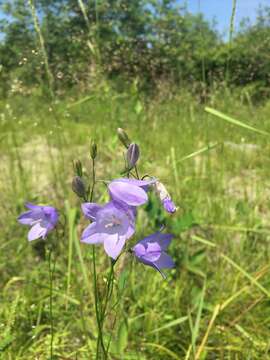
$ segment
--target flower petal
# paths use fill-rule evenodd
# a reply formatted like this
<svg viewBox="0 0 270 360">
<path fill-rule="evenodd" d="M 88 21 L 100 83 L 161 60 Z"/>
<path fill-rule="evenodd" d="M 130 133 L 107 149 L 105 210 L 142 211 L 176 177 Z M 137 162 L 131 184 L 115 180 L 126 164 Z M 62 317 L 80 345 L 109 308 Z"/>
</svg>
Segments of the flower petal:
<svg viewBox="0 0 270 360">
<path fill-rule="evenodd" d="M 41 210 L 42 206 L 31 204 L 33 203 L 28 202 L 26 204 L 25 202 L 25 207 L 26 207 L 31 210 Z"/>
<path fill-rule="evenodd" d="M 81 238 L 81 242 L 82 242 L 90 244 L 94 244 L 103 243 L 105 235 L 96 231 L 98 230 L 95 222 L 92 222 L 83 232 Z"/>
<path fill-rule="evenodd" d="M 28 211 L 23 213 L 17 218 L 17 219 L 19 223 L 20 223 L 24 225 L 30 225 L 36 220 L 32 211 Z"/>
<path fill-rule="evenodd" d="M 126 237 L 124 236 L 120 236 L 117 234 L 113 234 L 111 235 L 107 235 L 106 239 L 104 241 L 104 249 L 105 251 L 111 258 L 116 259 L 119 255 L 121 252 L 121 251 L 125 244 Z"/>
<path fill-rule="evenodd" d="M 173 268 L 175 265 L 171 257 L 167 254 L 163 252 L 157 261 L 154 262 L 158 269 L 169 268 Z"/>
<path fill-rule="evenodd" d="M 166 250 L 170 243 L 173 237 L 173 235 L 171 234 L 164 234 L 159 231 L 155 233 L 148 236 L 144 238 L 141 242 L 146 245 L 150 242 L 150 243 L 154 242 L 158 242 L 160 246 L 163 251 Z"/>
<path fill-rule="evenodd" d="M 146 250 L 144 246 L 140 243 L 137 243 L 132 249 L 135 254 L 136 257 L 139 258 L 140 258 L 145 254 Z"/>
<path fill-rule="evenodd" d="M 114 200 L 123 202 L 131 206 L 138 206 L 143 204 L 147 202 L 148 198 L 147 193 L 140 187 L 126 182 L 118 181 L 114 181 L 109 184 L 109 191 L 112 198 Z"/>
<path fill-rule="evenodd" d="M 83 203 L 81 206 L 83 212 L 86 218 L 90 219 L 91 220 L 95 221 L 97 212 L 101 209 L 102 209 L 102 206 L 96 203 L 92 203 L 88 202 L 90 203 Z"/>
<path fill-rule="evenodd" d="M 28 240 L 31 241 L 32 241 L 41 237 L 45 238 L 45 237 L 47 234 L 47 228 L 41 226 L 40 223 L 37 223 L 31 228 L 28 234 Z"/>
<path fill-rule="evenodd" d="M 176 212 L 177 208 L 174 203 L 170 198 L 165 198 L 162 203 L 164 208 L 168 213 L 172 213 Z"/>
<path fill-rule="evenodd" d="M 117 182 L 124 182 L 129 184 L 134 185 L 141 187 L 146 191 L 147 191 L 149 185 L 151 185 L 155 184 L 157 180 L 154 178 L 153 178 L 150 180 L 142 180 L 134 179 L 124 178 L 120 178 L 115 180 L 112 182 L 116 181 Z"/>
</svg>

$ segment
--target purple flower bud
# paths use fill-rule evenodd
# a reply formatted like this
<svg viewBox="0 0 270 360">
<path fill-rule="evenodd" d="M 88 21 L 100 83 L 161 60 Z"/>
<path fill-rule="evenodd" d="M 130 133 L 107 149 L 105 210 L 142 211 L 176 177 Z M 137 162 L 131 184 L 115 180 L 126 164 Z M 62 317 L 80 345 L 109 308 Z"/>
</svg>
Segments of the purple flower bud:
<svg viewBox="0 0 270 360">
<path fill-rule="evenodd" d="M 84 198 L 86 195 L 86 189 L 85 184 L 82 178 L 78 176 L 75 176 L 72 181 L 72 190 L 80 197 Z"/>
<path fill-rule="evenodd" d="M 163 184 L 161 182 L 157 181 L 155 184 L 155 188 L 157 195 L 159 198 L 165 210 L 169 213 L 174 213 L 177 209 L 177 208 L 171 198 L 167 190 Z"/>
<path fill-rule="evenodd" d="M 131 142 L 127 134 L 122 128 L 118 128 L 117 131 L 118 137 L 119 139 L 126 148 L 128 148 Z"/>
<path fill-rule="evenodd" d="M 162 203 L 165 210 L 169 213 L 174 213 L 177 209 L 173 201 L 169 198 L 165 198 Z"/>
<path fill-rule="evenodd" d="M 140 154 L 139 146 L 137 144 L 133 143 L 131 144 L 130 144 L 127 151 L 127 156 L 126 154 L 128 164 L 128 168 L 131 169 L 135 166 L 137 161 L 138 161 Z"/>
</svg>

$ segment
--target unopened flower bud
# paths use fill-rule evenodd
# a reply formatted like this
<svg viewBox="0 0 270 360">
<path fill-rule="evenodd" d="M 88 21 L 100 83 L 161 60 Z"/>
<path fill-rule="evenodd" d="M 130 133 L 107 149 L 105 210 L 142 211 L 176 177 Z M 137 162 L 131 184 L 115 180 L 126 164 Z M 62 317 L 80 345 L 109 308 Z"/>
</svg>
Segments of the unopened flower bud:
<svg viewBox="0 0 270 360">
<path fill-rule="evenodd" d="M 140 154 L 139 146 L 137 144 L 133 143 L 131 143 L 128 148 L 126 158 L 127 156 L 128 168 L 131 169 L 135 166 L 137 161 L 138 161 Z"/>
<path fill-rule="evenodd" d="M 83 172 L 82 171 L 82 165 L 80 160 L 75 160 L 73 163 L 73 165 L 74 171 L 77 176 L 82 177 Z"/>
<path fill-rule="evenodd" d="M 156 182 L 154 186 L 155 186 L 155 190 L 165 210 L 169 213 L 174 213 L 177 209 L 168 192 L 164 185 L 161 182 L 157 181 Z"/>
<path fill-rule="evenodd" d="M 94 160 L 96 158 L 97 154 L 97 146 L 95 142 L 93 141 L 92 140 L 90 151 L 91 158 Z"/>
<path fill-rule="evenodd" d="M 122 128 L 118 128 L 117 131 L 118 137 L 119 139 L 126 148 L 128 148 L 131 142 L 127 134 Z"/>
<path fill-rule="evenodd" d="M 78 176 L 75 176 L 72 181 L 72 190 L 80 197 L 84 198 L 86 195 L 86 189 L 85 184 L 82 178 Z"/>
</svg>

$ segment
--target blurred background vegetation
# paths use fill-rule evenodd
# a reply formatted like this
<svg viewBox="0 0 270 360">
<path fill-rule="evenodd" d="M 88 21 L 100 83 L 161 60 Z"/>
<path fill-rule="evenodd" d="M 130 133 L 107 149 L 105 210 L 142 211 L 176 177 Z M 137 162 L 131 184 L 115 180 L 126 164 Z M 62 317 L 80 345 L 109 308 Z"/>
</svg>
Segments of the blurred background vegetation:
<svg viewBox="0 0 270 360">
<path fill-rule="evenodd" d="M 44 81 L 50 84 L 57 95 L 62 96 L 72 89 L 77 92 L 86 92 L 97 85 L 96 77 L 101 75 L 111 82 L 112 86 L 122 93 L 136 79 L 139 89 L 151 95 L 167 86 L 170 90 L 185 87 L 204 100 L 208 93 L 222 84 L 231 87 L 240 87 L 248 90 L 251 97 L 260 100 L 269 97 L 270 70 L 269 66 L 270 40 L 269 30 L 270 24 L 270 7 L 259 8 L 255 24 L 247 19 L 242 21 L 238 32 L 234 33 L 234 16 L 232 19 L 229 38 L 225 42 L 213 24 L 206 21 L 202 15 L 189 13 L 186 7 L 173 0 L 138 0 L 134 1 L 122 0 L 83 1 L 79 0 L 4 0 L 1 7 L 3 14 L 0 29 L 3 36 L 0 46 L 1 72 L 1 96 L 8 96 L 16 92 L 39 94 L 41 87 L 45 92 Z"/>
<path fill-rule="evenodd" d="M 16 218 L 24 209 L 24 202 L 46 203 L 61 209 L 61 220 L 57 232 L 52 236 L 57 256 L 54 275 L 53 306 L 55 359 L 86 360 L 95 358 L 95 339 L 97 332 L 94 314 L 91 247 L 80 245 L 79 237 L 87 223 L 80 213 L 80 203 L 71 190 L 72 160 L 82 160 L 84 174 L 91 172 L 90 139 L 95 139 L 98 147 L 97 178 L 101 180 L 119 177 L 123 168 L 123 149 L 116 136 L 117 127 L 123 127 L 142 150 L 138 171 L 158 177 L 166 185 L 179 209 L 172 218 L 164 213 L 154 195 L 146 207 L 141 208 L 138 215 L 136 235 L 129 245 L 154 231 L 164 222 L 175 237 L 169 251 L 176 264 L 165 282 L 155 271 L 127 258 L 117 269 L 115 289 L 105 330 L 105 339 L 111 339 L 110 359 L 138 360 L 190 359 L 259 360 L 270 359 L 270 251 L 270 202 L 269 134 L 270 130 L 270 8 L 259 8 L 255 21 L 244 20 L 235 30 L 236 0 L 230 1 L 232 13 L 227 38 L 221 36 L 215 25 L 172 0 L 0 0 L 1 9 L 0 32 L 0 290 L 0 360 L 45 360 L 49 358 L 50 330 L 48 271 L 43 241 L 28 244 L 26 237 L 27 229 L 17 223 Z M 102 294 L 107 280 L 108 259 L 101 248 L 97 247 L 99 289 Z M 103 203 L 108 200 L 106 189 L 101 182 L 96 188 L 94 201 Z M 206 107 L 217 110 L 233 118 L 215 117 Z M 255 132 L 244 124 L 257 128 L 262 132 Z"/>
</svg>

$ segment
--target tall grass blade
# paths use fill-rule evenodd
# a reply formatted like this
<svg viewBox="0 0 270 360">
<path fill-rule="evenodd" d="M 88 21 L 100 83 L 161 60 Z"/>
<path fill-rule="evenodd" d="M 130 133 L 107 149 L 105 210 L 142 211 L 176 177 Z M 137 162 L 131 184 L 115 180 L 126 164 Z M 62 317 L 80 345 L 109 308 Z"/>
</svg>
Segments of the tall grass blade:
<svg viewBox="0 0 270 360">
<path fill-rule="evenodd" d="M 188 316 L 183 316 L 168 323 L 163 326 L 160 327 L 151 331 L 150 333 L 156 333 L 161 331 L 178 325 L 187 321 L 188 320 Z"/>
<path fill-rule="evenodd" d="M 205 107 L 205 111 L 228 122 L 232 124 L 254 132 L 258 133 L 262 135 L 270 136 L 270 133 L 267 132 L 263 130 L 258 129 L 252 126 L 246 124 L 227 115 L 217 110 L 213 109 L 209 107 Z"/>
<path fill-rule="evenodd" d="M 217 147 L 217 146 L 221 144 L 217 142 L 210 144 L 194 152 L 183 157 L 177 161 L 177 163 L 190 159 L 198 155 L 200 155 L 213 149 Z"/>
</svg>

